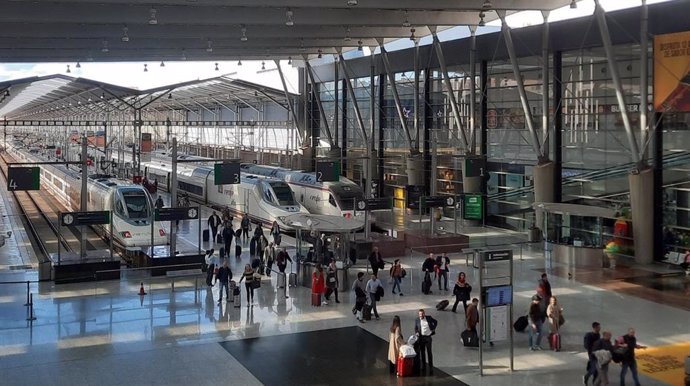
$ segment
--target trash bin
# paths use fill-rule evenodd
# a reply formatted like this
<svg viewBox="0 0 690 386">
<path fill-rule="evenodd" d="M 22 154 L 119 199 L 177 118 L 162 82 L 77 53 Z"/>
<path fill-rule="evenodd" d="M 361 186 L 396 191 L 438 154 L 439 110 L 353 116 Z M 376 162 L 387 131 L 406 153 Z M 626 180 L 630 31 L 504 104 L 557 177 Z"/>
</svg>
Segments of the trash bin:
<svg viewBox="0 0 690 386">
<path fill-rule="evenodd" d="M 344 292 L 348 290 L 349 288 L 348 268 L 340 268 L 342 269 L 337 269 L 336 272 L 338 283 L 338 291 L 340 292 Z"/>
</svg>

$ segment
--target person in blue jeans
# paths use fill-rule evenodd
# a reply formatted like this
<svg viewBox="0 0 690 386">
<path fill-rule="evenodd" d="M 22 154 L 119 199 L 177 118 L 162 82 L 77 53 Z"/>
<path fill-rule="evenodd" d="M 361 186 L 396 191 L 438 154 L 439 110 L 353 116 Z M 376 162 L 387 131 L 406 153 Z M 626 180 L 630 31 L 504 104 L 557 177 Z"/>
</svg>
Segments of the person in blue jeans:
<svg viewBox="0 0 690 386">
<path fill-rule="evenodd" d="M 396 259 L 393 264 L 390 270 L 390 276 L 393 281 L 392 293 L 396 295 L 396 287 L 401 297 L 403 294 L 400 285 L 401 284 L 402 274 L 403 270 L 400 264 L 400 260 Z"/>
<path fill-rule="evenodd" d="M 540 345 L 542 336 L 542 315 L 540 306 L 541 298 L 539 295 L 533 295 L 528 314 L 529 322 L 529 342 L 530 350 L 534 351 L 542 349 Z M 534 335 L 536 335 L 536 340 L 534 336 Z"/>
<path fill-rule="evenodd" d="M 634 382 L 636 386 L 641 386 L 638 378 L 637 365 L 635 357 L 635 349 L 644 349 L 647 347 L 645 346 L 638 345 L 636 340 L 635 331 L 633 328 L 629 328 L 628 333 L 622 337 L 624 342 L 617 346 L 627 347 L 627 352 L 623 355 L 622 366 L 620 376 L 620 385 L 624 386 L 628 368 L 629 368 Z"/>
<path fill-rule="evenodd" d="M 223 263 L 223 266 L 219 269 L 217 277 L 220 283 L 219 294 L 219 298 L 218 303 L 221 304 L 223 296 L 223 289 L 225 289 L 226 299 L 229 303 L 230 299 L 229 294 L 229 282 L 232 278 L 232 274 L 231 270 L 228 266 L 228 261 L 226 258 Z"/>
</svg>

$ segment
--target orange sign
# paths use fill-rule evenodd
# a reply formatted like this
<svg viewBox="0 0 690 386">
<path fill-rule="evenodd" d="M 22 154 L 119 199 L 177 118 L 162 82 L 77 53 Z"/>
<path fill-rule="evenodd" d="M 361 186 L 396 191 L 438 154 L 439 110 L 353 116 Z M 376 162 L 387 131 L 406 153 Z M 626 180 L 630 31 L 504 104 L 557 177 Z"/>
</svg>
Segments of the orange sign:
<svg viewBox="0 0 690 386">
<path fill-rule="evenodd" d="M 690 112 L 690 31 L 655 36 L 654 41 L 654 106 L 656 111 Z"/>
</svg>

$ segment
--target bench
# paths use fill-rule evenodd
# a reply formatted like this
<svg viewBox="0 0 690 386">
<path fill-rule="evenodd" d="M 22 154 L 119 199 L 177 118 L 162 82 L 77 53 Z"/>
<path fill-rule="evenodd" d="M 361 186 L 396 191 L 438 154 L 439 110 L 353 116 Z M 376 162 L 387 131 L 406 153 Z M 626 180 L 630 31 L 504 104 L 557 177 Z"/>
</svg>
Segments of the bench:
<svg viewBox="0 0 690 386">
<path fill-rule="evenodd" d="M 178 270 L 170 271 L 166 272 L 166 277 L 171 278 L 171 288 L 173 293 L 175 290 L 175 279 L 180 278 L 191 277 L 195 277 L 195 292 L 198 291 L 198 278 L 202 273 L 202 269 L 187 269 L 183 270 Z"/>
</svg>

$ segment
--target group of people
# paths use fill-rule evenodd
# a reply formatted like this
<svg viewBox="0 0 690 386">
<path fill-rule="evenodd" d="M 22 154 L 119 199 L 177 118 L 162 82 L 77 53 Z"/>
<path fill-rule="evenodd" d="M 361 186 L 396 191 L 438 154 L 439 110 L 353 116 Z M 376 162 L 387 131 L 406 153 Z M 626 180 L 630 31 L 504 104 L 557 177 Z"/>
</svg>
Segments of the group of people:
<svg viewBox="0 0 690 386">
<path fill-rule="evenodd" d="M 548 275 L 543 273 L 537 287 L 537 293 L 532 296 L 528 311 L 529 335 L 529 346 L 531 351 L 542 350 L 541 344 L 545 324 L 549 330 L 548 340 L 551 350 L 560 351 L 560 329 L 565 322 L 563 308 L 558 304 L 558 300 L 552 293 L 551 285 L 548 279 Z"/>
<path fill-rule="evenodd" d="M 632 375 L 633 380 L 636 386 L 640 386 L 635 355 L 635 349 L 644 349 L 647 347 L 637 344 L 636 333 L 634 328 L 629 328 L 626 334 L 619 337 L 612 342 L 612 334 L 609 330 L 601 332 L 601 325 L 597 322 L 593 322 L 591 331 L 585 334 L 584 339 L 584 348 L 587 350 L 588 358 L 585 375 L 583 377 L 583 384 L 588 385 L 591 378 L 594 386 L 605 386 L 609 384 L 608 372 L 610 363 L 612 362 L 621 364 L 621 371 L 619 377 L 619 385 L 624 386 L 627 373 L 629 368 Z"/>
<path fill-rule="evenodd" d="M 413 374 L 425 374 L 428 364 L 429 374 L 433 374 L 433 365 L 432 336 L 435 334 L 438 324 L 436 319 L 426 314 L 424 309 L 419 309 L 415 320 L 414 333 L 408 340 L 404 339 L 402 331 L 401 321 L 399 316 L 395 315 L 390 329 L 388 357 L 390 372 L 395 374 L 398 361 L 402 360 L 401 351 L 403 345 L 408 344 L 413 347 L 415 353 L 414 357 Z"/>
</svg>

